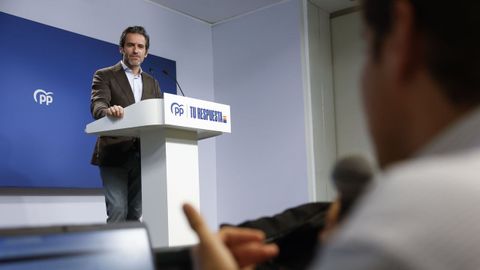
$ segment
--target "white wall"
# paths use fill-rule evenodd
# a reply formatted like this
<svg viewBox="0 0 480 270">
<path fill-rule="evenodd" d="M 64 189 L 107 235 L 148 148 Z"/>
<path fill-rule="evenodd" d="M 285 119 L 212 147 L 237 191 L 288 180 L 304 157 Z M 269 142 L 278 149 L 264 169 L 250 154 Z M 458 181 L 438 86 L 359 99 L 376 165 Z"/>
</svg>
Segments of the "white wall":
<svg viewBox="0 0 480 270">
<path fill-rule="evenodd" d="M 116 44 L 123 29 L 130 25 L 144 25 L 151 36 L 151 44 L 150 53 L 177 61 L 177 77 L 187 95 L 201 99 L 214 100 L 212 38 L 210 25 L 168 10 L 146 1 L 110 0 L 70 0 L 66 1 L 48 0 L 1 0 L 0 11 L 98 39 Z M 5 217 L 0 220 L 0 226 L 13 226 L 46 224 L 103 222 L 105 218 L 105 207 L 102 195 L 51 196 L 47 192 L 41 195 L 0 195 L 0 216 Z M 215 140 L 200 142 L 200 157 L 201 207 L 210 224 L 215 225 L 217 220 L 215 145 Z M 34 42 L 49 42 L 43 40 Z"/>
<path fill-rule="evenodd" d="M 215 95 L 217 101 L 231 105 L 232 119 L 232 134 L 222 136 L 217 139 L 217 171 L 218 221 L 235 223 L 265 215 L 270 215 L 309 200 L 308 187 L 306 143 L 304 107 L 304 87 L 302 75 L 302 22 L 302 1 L 290 0 L 217 25 L 213 27 Z"/>
<path fill-rule="evenodd" d="M 36 195 L 24 196 L 18 195 L 18 191 L 10 195 L 3 193 L 0 197 L 0 213 L 2 217 L 0 227 L 37 226 L 43 225 L 62 224 L 102 223 L 105 219 L 104 197 L 102 196 L 93 194 L 87 195 L 80 193 L 76 195 L 60 195 L 58 191 L 53 193 L 42 191 L 43 195 Z"/>
<path fill-rule="evenodd" d="M 310 123 L 312 130 L 312 141 L 311 154 L 313 157 L 315 186 L 313 188 L 315 191 L 315 199 L 319 201 L 331 201 L 335 195 L 335 191 L 332 186 L 331 175 L 331 170 L 336 158 L 336 143 L 335 120 L 334 93 L 333 84 L 331 36 L 330 29 L 330 14 L 321 9 L 308 1 L 307 9 L 308 11 L 308 50 L 306 50 L 308 54 L 307 60 L 309 69 L 307 73 L 310 84 L 310 97 L 306 100 L 309 111 L 306 115 L 311 115 Z"/>
<path fill-rule="evenodd" d="M 361 33 L 362 20 L 360 11 L 336 17 L 331 20 L 332 30 L 333 65 L 335 92 L 336 123 L 337 143 L 337 152 L 338 156 L 343 156 L 353 154 L 360 154 L 366 156 L 371 162 L 375 162 L 371 142 L 367 130 L 366 122 L 361 103 L 360 84 L 361 67 L 364 60 L 364 44 Z"/>
</svg>

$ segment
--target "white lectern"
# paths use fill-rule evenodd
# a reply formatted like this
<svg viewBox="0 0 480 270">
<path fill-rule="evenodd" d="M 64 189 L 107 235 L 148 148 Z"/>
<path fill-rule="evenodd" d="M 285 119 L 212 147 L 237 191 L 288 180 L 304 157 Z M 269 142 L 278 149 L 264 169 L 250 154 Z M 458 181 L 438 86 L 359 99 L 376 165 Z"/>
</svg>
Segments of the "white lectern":
<svg viewBox="0 0 480 270">
<path fill-rule="evenodd" d="M 164 93 L 164 99 L 150 99 L 139 102 L 125 108 L 123 119 L 105 117 L 86 125 L 86 133 L 102 136 L 126 136 L 139 137 L 141 142 L 141 154 L 143 218 L 148 227 L 154 247 L 163 247 L 195 244 L 196 238 L 189 227 L 181 209 L 182 202 L 191 202 L 199 209 L 200 205 L 199 198 L 198 140 L 216 136 L 225 133 L 230 133 L 231 129 L 230 107 L 226 105 Z"/>
</svg>

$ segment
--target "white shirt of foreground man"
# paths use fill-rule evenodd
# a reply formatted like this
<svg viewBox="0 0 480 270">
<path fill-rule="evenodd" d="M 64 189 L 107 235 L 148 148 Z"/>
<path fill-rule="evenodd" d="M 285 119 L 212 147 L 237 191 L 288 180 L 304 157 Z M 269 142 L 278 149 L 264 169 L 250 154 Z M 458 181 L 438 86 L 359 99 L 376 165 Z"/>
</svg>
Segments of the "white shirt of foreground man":
<svg viewBox="0 0 480 270">
<path fill-rule="evenodd" d="M 387 269 L 391 270 L 402 269 L 433 269 L 437 270 L 468 269 L 480 269 L 480 257 L 477 253 L 480 249 L 480 181 L 480 109 L 473 114 L 441 136 L 410 161 L 390 168 L 380 177 L 379 185 L 370 193 L 368 197 L 326 250 L 312 269 Z"/>
</svg>

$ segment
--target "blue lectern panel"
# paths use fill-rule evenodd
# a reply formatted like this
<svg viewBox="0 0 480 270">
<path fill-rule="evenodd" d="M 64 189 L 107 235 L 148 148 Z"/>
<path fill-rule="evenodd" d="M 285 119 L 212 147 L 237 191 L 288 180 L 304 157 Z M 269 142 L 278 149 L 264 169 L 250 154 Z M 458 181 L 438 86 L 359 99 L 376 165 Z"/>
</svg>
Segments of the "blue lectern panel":
<svg viewBox="0 0 480 270">
<path fill-rule="evenodd" d="M 121 58 L 118 49 L 118 45 L 105 42 L 17 17 L 0 12 L 0 23 L 2 62 L 0 66 L 0 127 L 0 187 L 50 187 L 73 188 L 97 188 L 102 186 L 97 168 L 89 164 L 96 137 L 84 133 L 85 125 L 93 120 L 90 114 L 90 100 L 91 82 L 95 70 L 117 63 Z M 153 73 L 164 92 L 176 93 L 175 82 L 163 74 L 162 70 L 166 69 L 174 77 L 176 73 L 176 65 L 174 61 L 149 54 L 142 66 L 144 71 Z"/>
</svg>

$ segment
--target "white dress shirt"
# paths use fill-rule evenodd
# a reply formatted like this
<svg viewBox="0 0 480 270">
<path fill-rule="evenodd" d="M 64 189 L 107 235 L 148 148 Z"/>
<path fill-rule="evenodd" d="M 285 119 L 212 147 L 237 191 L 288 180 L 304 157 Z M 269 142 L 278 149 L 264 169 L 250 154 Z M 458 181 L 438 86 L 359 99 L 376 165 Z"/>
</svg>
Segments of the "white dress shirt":
<svg viewBox="0 0 480 270">
<path fill-rule="evenodd" d="M 121 61 L 122 66 L 124 70 L 130 85 L 134 96 L 135 102 L 139 102 L 141 99 L 143 91 L 142 72 L 143 72 L 141 68 L 139 74 L 134 74 L 132 70 Z"/>
<path fill-rule="evenodd" d="M 380 176 L 376 186 L 368 194 L 351 217 L 340 230 L 313 265 L 311 269 L 343 269 L 374 270 L 380 269 L 397 270 L 452 270 L 456 269 L 469 270 L 480 270 L 480 110 L 476 110 L 462 120 L 454 124 L 418 153 L 416 157 L 388 169 Z"/>
</svg>

